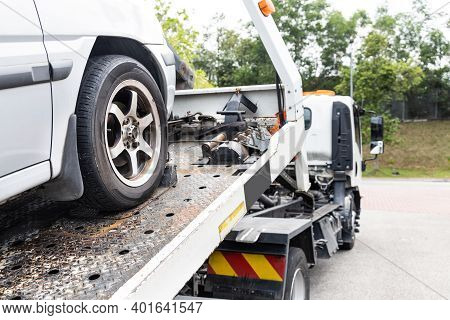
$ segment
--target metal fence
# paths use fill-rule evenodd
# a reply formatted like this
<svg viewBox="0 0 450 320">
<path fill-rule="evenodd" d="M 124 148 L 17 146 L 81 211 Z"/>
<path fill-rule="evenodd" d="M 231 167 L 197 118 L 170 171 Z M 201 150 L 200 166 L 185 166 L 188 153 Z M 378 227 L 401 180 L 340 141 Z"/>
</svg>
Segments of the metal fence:
<svg viewBox="0 0 450 320">
<path fill-rule="evenodd" d="M 404 101 L 393 100 L 391 104 L 387 106 L 393 116 L 398 117 L 401 121 L 416 120 L 446 120 L 450 119 L 450 92 L 443 90 L 434 90 L 426 94 L 408 96 Z"/>
</svg>

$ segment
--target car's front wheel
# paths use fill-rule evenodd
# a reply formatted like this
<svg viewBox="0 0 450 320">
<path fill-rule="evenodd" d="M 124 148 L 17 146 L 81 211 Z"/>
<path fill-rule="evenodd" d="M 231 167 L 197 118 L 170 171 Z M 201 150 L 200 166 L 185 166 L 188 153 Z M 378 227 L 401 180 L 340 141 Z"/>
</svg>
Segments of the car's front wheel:
<svg viewBox="0 0 450 320">
<path fill-rule="evenodd" d="M 82 201 L 89 206 L 99 210 L 110 211 L 126 209 L 139 205 L 147 199 L 158 185 L 163 175 L 167 156 L 167 118 L 164 100 L 154 79 L 144 66 L 129 57 L 121 56 L 103 56 L 92 58 L 89 62 L 82 82 L 76 111 L 79 158 L 85 190 Z"/>
</svg>

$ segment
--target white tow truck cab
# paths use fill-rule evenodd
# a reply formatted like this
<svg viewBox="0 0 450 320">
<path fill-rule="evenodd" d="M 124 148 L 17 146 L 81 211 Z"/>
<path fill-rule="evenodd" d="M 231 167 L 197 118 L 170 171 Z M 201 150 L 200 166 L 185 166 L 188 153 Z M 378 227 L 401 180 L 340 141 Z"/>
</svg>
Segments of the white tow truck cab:
<svg viewBox="0 0 450 320">
<path fill-rule="evenodd" d="M 309 169 L 314 175 L 323 179 L 333 179 L 335 171 L 345 171 L 349 179 L 350 186 L 359 186 L 361 183 L 363 163 L 362 152 L 362 140 L 360 122 L 361 110 L 351 98 L 347 96 L 336 96 L 331 93 L 322 94 L 319 92 L 309 94 L 305 97 L 304 106 L 311 111 L 311 125 L 307 132 L 307 137 L 305 143 L 305 147 L 307 151 Z M 340 152 L 339 148 L 346 148 L 348 151 L 344 160 L 345 155 L 339 157 Z"/>
</svg>

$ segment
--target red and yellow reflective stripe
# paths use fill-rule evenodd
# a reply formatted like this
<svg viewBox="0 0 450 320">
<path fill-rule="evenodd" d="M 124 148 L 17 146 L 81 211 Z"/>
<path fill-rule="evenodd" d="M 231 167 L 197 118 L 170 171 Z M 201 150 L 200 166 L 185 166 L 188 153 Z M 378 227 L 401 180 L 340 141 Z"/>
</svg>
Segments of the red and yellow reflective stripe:
<svg viewBox="0 0 450 320">
<path fill-rule="evenodd" d="M 234 270 L 224 256 L 220 251 L 216 251 L 209 257 L 208 272 L 210 274 L 214 274 L 228 276 L 232 277 L 236 277 L 238 276 L 235 272 Z"/>
<path fill-rule="evenodd" d="M 208 273 L 211 274 L 232 277 L 238 277 L 250 279 L 277 281 L 283 281 L 284 277 L 286 262 L 286 258 L 282 256 L 229 252 L 216 251 L 209 257 L 208 268 Z"/>
</svg>

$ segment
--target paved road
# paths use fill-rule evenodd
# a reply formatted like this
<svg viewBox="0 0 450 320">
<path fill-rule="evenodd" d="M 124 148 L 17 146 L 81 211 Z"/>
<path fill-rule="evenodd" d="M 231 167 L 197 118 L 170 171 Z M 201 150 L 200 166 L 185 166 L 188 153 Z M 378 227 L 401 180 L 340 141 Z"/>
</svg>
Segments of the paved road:
<svg viewBox="0 0 450 320">
<path fill-rule="evenodd" d="M 408 181 L 388 180 L 366 180 L 362 188 L 363 198 L 363 213 L 361 223 L 361 230 L 353 252 L 341 252 L 330 260 L 320 260 L 318 265 L 311 271 L 312 299 L 450 299 L 450 182 L 440 182 L 412 180 Z"/>
</svg>

